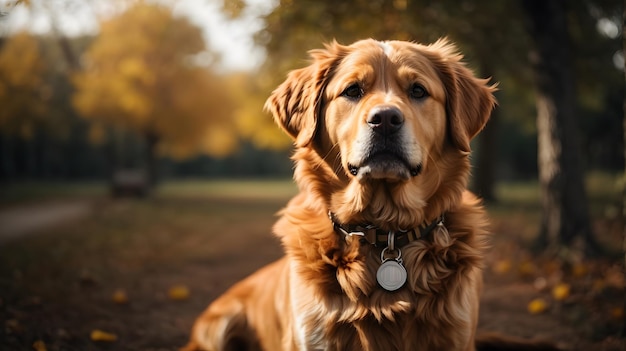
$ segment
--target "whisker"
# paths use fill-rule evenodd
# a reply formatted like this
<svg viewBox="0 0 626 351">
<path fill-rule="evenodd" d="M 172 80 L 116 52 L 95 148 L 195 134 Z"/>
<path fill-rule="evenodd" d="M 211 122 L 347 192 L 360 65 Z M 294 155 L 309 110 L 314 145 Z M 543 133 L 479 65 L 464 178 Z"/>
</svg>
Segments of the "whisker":
<svg viewBox="0 0 626 351">
<path fill-rule="evenodd" d="M 328 163 L 333 164 L 326 159 L 329 157 L 335 148 L 337 148 L 340 146 L 336 143 L 332 145 L 332 146 L 328 151 L 320 160 L 315 166 L 315 168 L 320 167 L 323 163 L 325 161 Z M 335 160 L 333 161 L 336 161 L 340 159 L 340 157 L 339 153 L 336 153 Z M 334 169 L 334 171 L 339 171 L 336 169 Z"/>
<path fill-rule="evenodd" d="M 338 143 L 334 143 L 336 144 L 333 144 L 331 148 L 330 148 L 326 154 L 322 159 L 324 159 L 325 160 L 331 153 L 335 148 L 339 146 Z M 339 154 L 340 153 L 337 153 L 337 157 Z"/>
</svg>

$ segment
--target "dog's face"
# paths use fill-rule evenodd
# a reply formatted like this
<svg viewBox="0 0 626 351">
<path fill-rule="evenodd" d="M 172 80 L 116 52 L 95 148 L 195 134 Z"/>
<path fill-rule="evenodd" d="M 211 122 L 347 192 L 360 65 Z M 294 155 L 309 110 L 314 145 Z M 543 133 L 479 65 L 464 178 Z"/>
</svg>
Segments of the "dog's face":
<svg viewBox="0 0 626 351">
<path fill-rule="evenodd" d="M 342 167 L 361 182 L 372 180 L 382 180 L 390 182 L 405 181 L 420 174 L 433 148 L 442 148 L 446 127 L 445 94 L 442 82 L 432 64 L 415 50 L 415 46 L 401 42 L 377 43 L 359 42 L 354 45 L 354 51 L 343 59 L 337 66 L 324 94 L 324 120 L 329 144 L 338 146 Z"/>
<path fill-rule="evenodd" d="M 401 41 L 380 42 L 373 40 L 363 40 L 346 47 L 333 42 L 323 50 L 312 51 L 313 62 L 310 66 L 292 72 L 284 83 L 275 90 L 266 105 L 279 125 L 294 138 L 296 146 L 296 162 L 308 167 L 298 178 L 308 177 L 307 182 L 318 180 L 327 190 L 328 203 L 342 220 L 395 221 L 398 226 L 408 226 L 423 220 L 423 214 L 415 214 L 420 208 L 439 200 L 433 199 L 442 183 L 448 182 L 447 187 L 459 197 L 469 172 L 470 141 L 484 126 L 494 105 L 493 88 L 474 76 L 462 63 L 453 46 L 444 41 L 427 46 Z M 414 211 L 404 216 L 403 211 Z"/>
</svg>

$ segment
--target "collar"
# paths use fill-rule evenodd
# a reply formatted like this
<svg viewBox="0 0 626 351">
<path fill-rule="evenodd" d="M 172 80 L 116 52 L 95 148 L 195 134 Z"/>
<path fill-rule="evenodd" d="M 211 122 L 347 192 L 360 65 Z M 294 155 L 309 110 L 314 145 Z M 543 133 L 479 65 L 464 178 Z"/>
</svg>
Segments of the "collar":
<svg viewBox="0 0 626 351">
<path fill-rule="evenodd" d="M 402 247 L 413 241 L 421 239 L 427 239 L 429 235 L 435 227 L 444 225 L 444 215 L 440 216 L 433 221 L 420 227 L 407 230 L 389 231 L 383 230 L 372 225 L 342 225 L 338 223 L 333 213 L 329 211 L 328 214 L 334 228 L 337 233 L 344 236 L 346 241 L 350 242 L 356 236 L 360 237 L 376 247 L 390 248 L 393 250 L 394 247 Z"/>
</svg>

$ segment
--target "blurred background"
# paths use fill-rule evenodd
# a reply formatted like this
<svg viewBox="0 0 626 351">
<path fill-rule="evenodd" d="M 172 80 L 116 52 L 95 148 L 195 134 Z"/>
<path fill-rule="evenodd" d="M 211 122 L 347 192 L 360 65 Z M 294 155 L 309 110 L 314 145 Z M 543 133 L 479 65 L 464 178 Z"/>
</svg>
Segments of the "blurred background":
<svg viewBox="0 0 626 351">
<path fill-rule="evenodd" d="M 588 349 L 621 349 L 624 341 L 624 80 L 623 19 L 624 3 L 614 0 L 553 1 L 403 0 L 334 1 L 269 0 L 0 0 L 0 318 L 5 324 L 0 336 L 1 349 L 100 349 L 115 341 L 120 349 L 172 349 L 184 342 L 194 316 L 213 298 L 233 282 L 280 255 L 280 245 L 269 235 L 275 212 L 297 191 L 291 179 L 291 142 L 262 110 L 264 101 L 290 70 L 308 64 L 307 52 L 335 39 L 345 44 L 364 38 L 410 40 L 428 44 L 444 36 L 456 44 L 472 71 L 499 84 L 498 105 L 485 131 L 474 141 L 472 189 L 483 197 L 494 220 L 494 251 L 488 258 L 488 283 L 482 327 L 528 337 L 539 336 Z"/>
</svg>

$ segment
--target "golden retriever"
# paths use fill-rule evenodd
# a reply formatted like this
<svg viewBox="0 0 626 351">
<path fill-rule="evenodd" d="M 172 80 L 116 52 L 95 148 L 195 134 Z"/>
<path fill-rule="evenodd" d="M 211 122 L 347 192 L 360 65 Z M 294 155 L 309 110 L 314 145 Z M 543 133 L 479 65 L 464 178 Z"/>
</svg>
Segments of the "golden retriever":
<svg viewBox="0 0 626 351">
<path fill-rule="evenodd" d="M 489 346 L 491 341 L 477 342 L 475 338 L 482 281 L 481 264 L 488 236 L 486 215 L 478 199 L 466 189 L 470 168 L 470 141 L 485 125 L 495 104 L 494 87 L 484 79 L 478 79 L 462 62 L 454 46 L 444 39 L 430 45 L 399 41 L 377 41 L 369 39 L 346 46 L 333 42 L 324 49 L 311 51 L 312 64 L 294 71 L 271 95 L 265 105 L 276 121 L 294 140 L 295 179 L 301 191 L 281 212 L 273 231 L 281 240 L 287 255 L 237 284 L 210 305 L 195 323 L 187 350 L 223 351 L 228 350 L 302 351 L 307 350 L 367 351 L 474 350 L 476 343 Z"/>
</svg>

